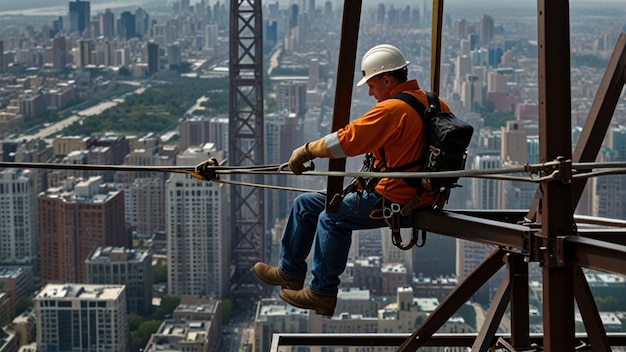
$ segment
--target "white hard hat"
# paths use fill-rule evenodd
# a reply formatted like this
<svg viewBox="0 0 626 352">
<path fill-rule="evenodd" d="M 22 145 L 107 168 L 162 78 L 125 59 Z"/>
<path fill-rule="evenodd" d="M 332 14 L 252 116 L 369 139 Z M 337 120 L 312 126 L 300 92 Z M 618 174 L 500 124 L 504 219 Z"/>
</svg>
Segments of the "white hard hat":
<svg viewBox="0 0 626 352">
<path fill-rule="evenodd" d="M 357 84 L 358 87 L 364 84 L 371 78 L 381 73 L 393 71 L 406 67 L 410 62 L 406 61 L 401 51 L 394 46 L 387 44 L 382 44 L 375 46 L 366 52 L 362 60 L 361 65 L 362 78 Z"/>
</svg>

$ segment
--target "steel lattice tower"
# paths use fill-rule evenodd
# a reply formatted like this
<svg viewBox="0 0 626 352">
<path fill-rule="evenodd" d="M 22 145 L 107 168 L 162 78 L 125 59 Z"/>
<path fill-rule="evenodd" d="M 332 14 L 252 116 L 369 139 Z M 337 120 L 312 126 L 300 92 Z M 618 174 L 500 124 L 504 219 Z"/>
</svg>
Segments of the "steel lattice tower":
<svg viewBox="0 0 626 352">
<path fill-rule="evenodd" d="M 261 2 L 252 0 L 230 0 L 230 51 L 229 70 L 230 80 L 229 103 L 229 140 L 228 163 L 232 165 L 264 165 L 264 158 L 263 78 L 262 15 Z M 263 189 L 233 185 L 230 188 L 230 227 L 232 243 L 231 255 L 234 272 L 231 278 L 231 295 L 256 294 L 258 290 L 258 282 L 249 272 L 254 263 L 265 259 L 265 235 L 264 194 Z M 263 175 L 233 175 L 233 180 L 263 183 Z"/>
</svg>

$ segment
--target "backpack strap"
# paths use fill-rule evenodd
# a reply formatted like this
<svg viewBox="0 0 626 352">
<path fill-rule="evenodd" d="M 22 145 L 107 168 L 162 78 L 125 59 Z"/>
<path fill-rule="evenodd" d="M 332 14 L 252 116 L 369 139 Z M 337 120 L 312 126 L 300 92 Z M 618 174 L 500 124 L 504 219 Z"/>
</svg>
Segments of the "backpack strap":
<svg viewBox="0 0 626 352">
<path fill-rule="evenodd" d="M 439 98 L 434 92 L 424 91 L 428 99 L 429 104 L 429 108 L 425 107 L 423 103 L 410 93 L 404 92 L 400 92 L 389 98 L 403 101 L 414 109 L 421 117 L 423 124 L 423 130 L 426 147 L 430 144 L 429 140 L 430 120 L 425 117 L 427 110 L 433 108 L 440 110 L 440 103 Z M 424 151 L 422 156 L 418 159 L 402 165 L 390 168 L 385 165 L 385 152 L 384 148 L 379 148 L 379 152 L 382 157 L 382 167 L 386 171 L 392 172 L 405 171 L 418 166 L 424 165 L 428 156 L 428 147 Z M 404 181 L 411 186 L 418 189 L 421 189 L 421 179 L 405 178 Z"/>
</svg>

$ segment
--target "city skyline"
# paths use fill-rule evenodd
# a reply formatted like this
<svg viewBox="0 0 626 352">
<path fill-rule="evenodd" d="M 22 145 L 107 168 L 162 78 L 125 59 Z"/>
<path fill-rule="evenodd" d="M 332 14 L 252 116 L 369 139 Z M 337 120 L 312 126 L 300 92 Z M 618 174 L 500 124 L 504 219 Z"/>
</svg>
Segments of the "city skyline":
<svg viewBox="0 0 626 352">
<path fill-rule="evenodd" d="M 228 105 L 220 94 L 227 87 L 225 71 L 214 68 L 227 66 L 229 28 L 221 7 L 197 7 L 185 12 L 179 4 L 170 7 L 166 20 L 151 21 L 151 28 L 140 35 L 130 35 L 125 23 L 120 10 L 112 9 L 118 28 L 111 28 L 111 15 L 94 9 L 92 0 L 90 26 L 81 30 L 68 19 L 66 0 L 63 24 L 50 31 L 54 18 L 48 17 L 29 27 L 7 27 L 0 39 L 7 63 L 1 76 L 7 82 L 1 106 L 3 118 L 16 117 L 4 132 L 0 161 L 38 162 L 42 162 L 109 165 L 195 165 L 210 156 L 229 161 L 228 111 L 218 111 L 215 101 Z M 41 219 L 42 257 L 49 279 L 62 252 L 53 253 L 55 238 L 65 237 L 65 246 L 78 254 L 86 251 L 71 248 L 79 239 L 111 236 L 97 231 L 110 216 L 127 226 L 113 231 L 133 238 L 132 246 L 148 247 L 169 264 L 166 281 L 154 295 L 206 295 L 226 299 L 239 278 L 233 274 L 233 248 L 245 254 L 266 246 L 269 259 L 277 259 L 273 244 L 278 243 L 291 195 L 285 191 L 264 204 L 268 237 L 250 237 L 249 247 L 235 246 L 242 243 L 228 226 L 228 192 L 235 188 L 176 174 L 166 181 L 163 175 L 103 173 L 102 178 L 71 191 L 70 172 L 50 172 L 45 179 L 22 186 L 8 173 L 5 184 L 27 188 L 19 195 L 7 194 L 7 200 L 16 204 L 26 197 L 49 203 Z M 511 7 L 495 6 L 496 1 L 470 2 L 446 1 L 440 94 L 459 117 L 476 127 L 467 168 L 484 170 L 518 165 L 539 159 L 539 103 L 536 13 L 533 1 L 497 2 Z M 294 148 L 327 133 L 333 110 L 336 58 L 339 47 L 339 9 L 326 7 L 320 0 L 264 3 L 264 32 L 265 58 L 278 52 L 277 74 L 267 73 L 263 127 L 264 164 L 285 162 Z M 417 327 L 417 311 L 403 317 L 416 326 L 375 321 L 378 308 L 389 318 L 397 313 L 393 297 L 397 289 L 397 302 L 408 307 L 421 294 L 428 302 L 419 301 L 421 313 L 433 307 L 489 253 L 489 247 L 474 241 L 463 243 L 452 234 L 428 236 L 428 247 L 407 252 L 384 253 L 391 244 L 386 227 L 366 234 L 356 232 L 347 272 L 342 277 L 342 294 L 357 300 L 367 295 L 369 316 L 358 318 L 341 311 L 341 324 L 329 319 L 306 331 L 288 331 L 291 327 L 265 326 L 266 332 L 355 332 L 350 328 L 369 320 L 368 332 L 400 332 Z M 571 18 L 572 142 L 576 144 L 618 33 L 626 29 L 622 4 L 610 1 L 585 13 L 588 2 L 573 1 Z M 431 40 L 428 8 L 430 0 L 418 2 L 409 14 L 399 2 L 366 1 L 361 22 L 357 67 L 365 48 L 384 40 L 401 48 L 411 62 L 408 74 L 427 90 L 429 82 Z M 107 119 L 106 114 L 91 118 L 80 107 L 69 104 L 74 97 L 118 104 L 117 123 L 76 136 L 55 137 L 49 132 L 36 146 L 28 140 L 33 129 L 16 131 L 25 122 L 39 122 L 37 117 L 52 108 L 77 116 L 83 122 Z M 447 209 L 527 209 L 538 187 L 509 181 L 466 178 L 463 188 L 454 189 Z M 589 182 L 591 191 L 583 195 L 584 215 L 626 219 L 621 206 L 625 187 L 610 188 L 620 175 Z M 180 63 L 196 78 L 221 77 L 221 87 L 192 89 L 203 93 L 188 101 L 176 100 L 160 105 L 167 98 L 153 92 L 181 78 Z M 612 122 L 619 126 L 608 128 L 605 149 L 598 156 L 603 161 L 626 160 L 626 105 L 622 95 Z M 143 123 L 169 113 L 175 117 L 165 128 L 143 136 L 123 129 L 121 120 L 133 120 L 127 101 L 141 107 Z M 356 117 L 376 103 L 361 86 L 352 92 L 351 113 Z M 474 304 L 486 306 L 496 288 L 491 285 L 471 299 Z M 285 186 L 310 186 L 312 176 L 284 178 Z M 244 286 L 251 302 L 261 297 L 254 281 Z M 316 21 L 310 18 L 311 3 L 329 14 Z M 18 223 L 21 216 L 35 217 L 25 206 L 22 214 L 3 218 Z M 346 171 L 360 168 L 361 157 L 350 158 Z M 233 329 L 252 323 L 248 310 Z M 13 242 L 14 232 L 0 233 L 0 239 Z M 539 280 L 538 270 L 529 271 L 529 281 Z M 468 320 L 453 326 L 478 328 Z M 184 105 L 183 109 L 168 111 L 164 105 Z M 541 311 L 539 299 L 532 298 L 532 308 Z M 435 280 L 448 281 L 434 293 Z M 508 119 L 502 127 L 493 115 Z M 622 280 L 614 286 L 616 292 L 626 286 Z M 73 176 L 93 177 L 94 170 Z M 303 4 L 300 10 L 287 6 L 291 3 Z M 145 11 L 155 20 L 154 12 L 146 6 Z M 171 133 L 177 138 L 161 139 Z M 130 90 L 116 90 L 130 84 Z M 316 160 L 316 168 L 326 166 Z"/>
</svg>

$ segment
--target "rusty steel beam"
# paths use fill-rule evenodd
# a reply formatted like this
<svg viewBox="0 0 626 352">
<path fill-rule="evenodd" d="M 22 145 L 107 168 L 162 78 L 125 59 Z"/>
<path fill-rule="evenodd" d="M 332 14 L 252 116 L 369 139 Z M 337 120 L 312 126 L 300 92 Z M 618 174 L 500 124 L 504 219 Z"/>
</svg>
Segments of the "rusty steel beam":
<svg viewBox="0 0 626 352">
<path fill-rule="evenodd" d="M 432 37 L 431 62 L 431 91 L 439 95 L 440 89 L 440 74 L 441 54 L 442 36 L 443 14 L 444 0 L 433 0 L 432 22 L 431 39 Z"/>
<path fill-rule="evenodd" d="M 607 132 L 622 91 L 624 84 L 626 84 L 626 33 L 621 33 L 618 38 L 613 52 L 610 58 L 606 69 L 589 112 L 581 134 L 573 152 L 572 160 L 574 163 L 587 162 L 595 162 Z M 586 178 L 574 179 L 573 190 L 573 209 L 581 197 L 587 180 Z M 537 191 L 528 215 L 528 219 L 535 219 L 541 196 Z"/>
<path fill-rule="evenodd" d="M 581 268 L 577 266 L 574 270 L 574 293 L 578 307 L 579 307 L 583 322 L 587 331 L 591 345 L 595 351 L 609 351 L 611 350 L 609 342 L 592 293 L 587 281 Z"/>
<path fill-rule="evenodd" d="M 577 236 L 568 236 L 563 238 L 563 248 L 564 264 L 569 265 L 580 266 L 613 273 L 618 274 L 626 275 L 626 246 Z"/>
<path fill-rule="evenodd" d="M 337 78 L 331 132 L 334 132 L 347 125 L 350 119 L 350 108 L 352 97 L 352 91 L 354 83 L 354 75 L 358 38 L 359 26 L 361 14 L 362 0 L 345 0 L 343 7 L 342 28 L 341 33 L 337 72 Z M 336 210 L 339 205 L 338 198 L 333 202 L 335 196 L 341 194 L 343 187 L 343 177 L 339 176 L 327 176 L 326 211 L 329 212 Z M 328 171 L 345 171 L 346 159 L 342 158 L 339 159 L 329 159 Z"/>
<path fill-rule="evenodd" d="M 569 10 L 569 2 L 565 0 L 538 0 L 539 113 L 539 162 L 558 159 L 571 160 L 571 106 Z M 557 236 L 572 235 L 574 230 L 571 177 L 571 163 L 561 170 L 562 182 L 554 182 L 544 181 L 540 184 L 543 194 L 538 215 L 541 225 L 543 257 L 541 261 L 543 285 L 543 310 L 544 348 L 545 352 L 573 351 L 575 347 L 574 299 L 573 294 L 573 268 L 560 266 L 557 261 L 558 255 Z"/>
<path fill-rule="evenodd" d="M 579 236 L 604 242 L 612 243 L 624 246 L 626 246 L 626 229 L 578 229 L 577 233 Z M 626 257 L 626 253 L 624 253 L 624 257 Z"/>
<path fill-rule="evenodd" d="M 507 276 L 508 274 L 511 287 L 510 304 L 511 330 L 511 344 L 517 348 L 522 348 L 529 347 L 531 344 L 529 337 L 530 330 L 529 305 L 529 297 L 528 264 L 525 260 L 524 256 L 517 254 L 510 254 L 507 261 L 508 267 Z"/>
<path fill-rule="evenodd" d="M 493 298 L 484 323 L 472 347 L 472 351 L 487 351 L 490 346 L 493 346 L 493 342 L 496 341 L 495 335 L 501 322 L 502 318 L 509 303 L 511 287 L 508 274 L 503 279 L 494 297 Z"/>
<path fill-rule="evenodd" d="M 414 351 L 421 346 L 425 346 L 425 343 L 432 337 L 435 332 L 439 330 L 460 307 L 475 294 L 477 290 L 493 276 L 504 264 L 504 258 L 507 254 L 503 250 L 495 249 L 485 258 L 481 264 L 474 269 L 439 305 L 399 348 L 398 352 L 407 351 Z"/>
<path fill-rule="evenodd" d="M 528 245 L 532 230 L 526 226 L 501 222 L 464 215 L 446 211 L 425 211 L 417 213 L 417 222 L 420 229 L 440 234 L 482 243 L 499 246 L 514 252 L 527 253 L 530 251 Z"/>
<path fill-rule="evenodd" d="M 573 162 L 594 162 L 602 145 L 621 94 L 623 87 L 626 82 L 625 72 L 626 64 L 626 33 L 621 33 L 618 38 L 615 47 L 597 91 L 579 140 L 574 150 L 573 157 Z M 577 179 L 574 183 L 574 205 L 577 204 L 583 192 L 587 178 Z"/>
<path fill-rule="evenodd" d="M 352 334 L 336 333 L 273 333 L 272 343 L 270 349 L 271 352 L 278 352 L 280 347 L 293 346 L 300 346 L 304 347 L 315 346 L 364 346 L 368 347 L 381 346 L 396 347 L 401 345 L 410 335 L 406 333 L 356 333 Z M 476 333 L 436 333 L 428 340 L 423 342 L 423 346 L 456 347 L 471 347 L 478 336 Z M 607 333 L 607 337 L 611 346 L 626 346 L 626 334 L 622 333 Z M 543 345 L 544 338 L 543 334 L 534 333 L 529 336 L 530 343 L 539 346 Z M 590 340 L 585 333 L 577 333 L 575 337 L 579 344 L 589 344 Z M 501 338 L 508 340 L 512 338 L 510 334 L 497 334 L 493 337 L 496 341 Z"/>
</svg>

